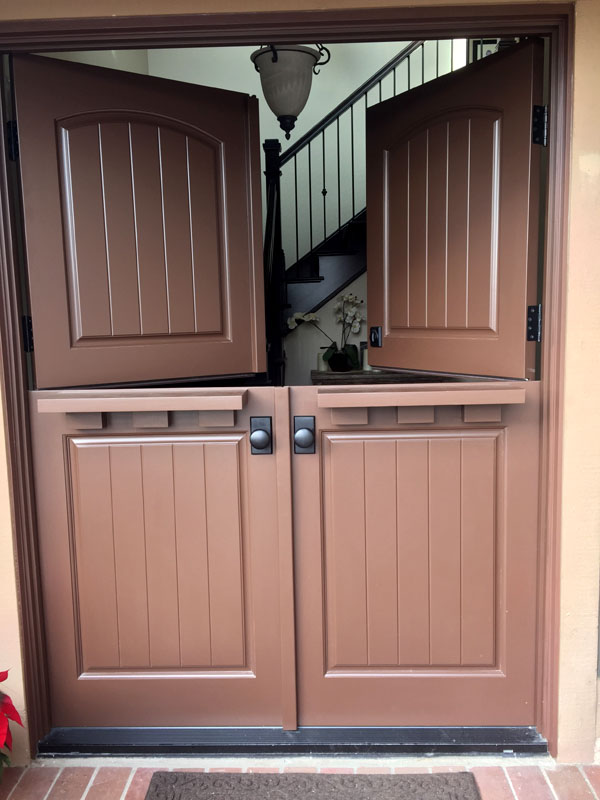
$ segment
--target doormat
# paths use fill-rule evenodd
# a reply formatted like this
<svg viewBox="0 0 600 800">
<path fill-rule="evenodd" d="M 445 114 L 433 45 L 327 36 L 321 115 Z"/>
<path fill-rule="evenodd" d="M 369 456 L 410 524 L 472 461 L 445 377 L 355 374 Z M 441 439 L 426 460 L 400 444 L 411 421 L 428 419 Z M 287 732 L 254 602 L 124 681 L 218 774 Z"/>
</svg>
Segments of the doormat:
<svg viewBox="0 0 600 800">
<path fill-rule="evenodd" d="M 308 797 L 312 800 L 481 800 L 474 777 L 471 773 L 377 775 L 289 774 L 234 774 L 188 773 L 174 772 L 154 772 L 145 800 L 303 800 Z"/>
</svg>

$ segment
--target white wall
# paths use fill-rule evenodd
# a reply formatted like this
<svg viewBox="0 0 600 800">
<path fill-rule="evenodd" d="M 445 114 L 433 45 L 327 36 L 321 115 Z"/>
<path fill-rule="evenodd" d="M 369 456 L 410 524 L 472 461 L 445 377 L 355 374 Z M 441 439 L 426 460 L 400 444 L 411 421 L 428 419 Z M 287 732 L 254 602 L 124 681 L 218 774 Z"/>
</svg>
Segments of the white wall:
<svg viewBox="0 0 600 800">
<path fill-rule="evenodd" d="M 81 51 L 65 53 L 44 53 L 43 55 L 63 60 L 138 73 L 143 74 L 148 74 L 148 55 L 146 50 L 102 50 L 100 51 Z"/>
</svg>

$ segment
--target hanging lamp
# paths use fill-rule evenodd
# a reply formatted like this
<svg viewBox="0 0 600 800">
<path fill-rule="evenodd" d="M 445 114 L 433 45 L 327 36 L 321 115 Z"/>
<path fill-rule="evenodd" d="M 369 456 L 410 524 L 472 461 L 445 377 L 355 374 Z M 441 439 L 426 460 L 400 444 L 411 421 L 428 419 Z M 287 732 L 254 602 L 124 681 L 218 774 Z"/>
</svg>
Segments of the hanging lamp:
<svg viewBox="0 0 600 800">
<path fill-rule="evenodd" d="M 267 104 L 278 120 L 285 133 L 286 139 L 290 139 L 290 132 L 294 127 L 298 116 L 305 106 L 311 89 L 312 75 L 320 73 L 318 67 L 327 63 L 330 59 L 330 51 L 321 44 L 316 44 L 315 48 L 299 45 L 272 45 L 264 46 L 252 53 L 250 57 L 260 75 L 262 89 Z"/>
</svg>

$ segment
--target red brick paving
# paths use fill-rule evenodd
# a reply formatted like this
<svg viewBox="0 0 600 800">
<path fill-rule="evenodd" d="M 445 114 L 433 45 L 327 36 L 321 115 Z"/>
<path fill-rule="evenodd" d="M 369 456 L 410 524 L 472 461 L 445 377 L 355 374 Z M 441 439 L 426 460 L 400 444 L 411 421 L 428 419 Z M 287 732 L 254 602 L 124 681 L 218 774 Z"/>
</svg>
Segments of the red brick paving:
<svg viewBox="0 0 600 800">
<path fill-rule="evenodd" d="M 595 800 L 594 796 L 578 767 L 565 765 L 546 770 L 546 773 L 556 793 L 561 800 Z"/>
<path fill-rule="evenodd" d="M 132 780 L 125 796 L 125 800 L 144 800 L 152 775 L 157 770 L 150 768 L 140 768 L 135 771 Z"/>
<path fill-rule="evenodd" d="M 2 783 L 0 783 L 0 800 L 7 800 L 10 793 L 14 788 L 25 769 L 21 767 L 13 767 L 11 768 L 5 768 L 3 772 Z"/>
<path fill-rule="evenodd" d="M 105 767 L 99 769 L 86 796 L 86 800 L 113 800 L 113 798 L 120 798 L 126 785 L 131 773 L 131 769 L 123 767 Z"/>
<path fill-rule="evenodd" d="M 10 800 L 44 800 L 54 780 L 59 772 L 59 768 L 47 767 L 35 767 L 27 770 L 13 791 L 10 795 Z"/>
<path fill-rule="evenodd" d="M 554 800 L 552 792 L 540 768 L 533 766 L 526 766 L 522 767 L 508 767 L 507 772 L 518 800 Z"/>
<path fill-rule="evenodd" d="M 503 769 L 500 767 L 475 767 L 472 771 L 475 776 L 483 800 L 487 800 L 488 796 L 492 800 L 514 800 L 514 796 L 510 787 Z"/>
<path fill-rule="evenodd" d="M 595 792 L 600 795 L 600 766 L 595 766 L 584 766 L 583 770 L 587 777 Z"/>
<path fill-rule="evenodd" d="M 80 800 L 88 785 L 94 773 L 94 768 L 84 767 L 68 767 L 61 771 L 46 800 Z"/>
<path fill-rule="evenodd" d="M 80 800 L 85 793 L 85 800 L 124 800 L 143 800 L 155 768 L 101 767 L 97 771 L 92 767 L 35 767 L 25 770 L 17 768 L 6 769 L 0 789 L 0 800 Z M 578 800 L 600 800 L 600 766 L 579 767 L 567 765 L 554 767 L 522 766 L 512 760 L 505 768 L 497 766 L 472 768 L 480 789 L 482 800 Z M 229 772 L 276 773 L 282 770 L 286 773 L 371 774 L 391 774 L 392 767 L 364 763 L 357 766 L 293 766 L 250 766 L 245 769 L 232 766 L 210 767 L 205 771 L 225 773 Z M 464 771 L 466 766 L 394 767 L 393 773 L 438 773 Z M 204 772 L 203 767 L 181 769 L 187 772 Z"/>
</svg>

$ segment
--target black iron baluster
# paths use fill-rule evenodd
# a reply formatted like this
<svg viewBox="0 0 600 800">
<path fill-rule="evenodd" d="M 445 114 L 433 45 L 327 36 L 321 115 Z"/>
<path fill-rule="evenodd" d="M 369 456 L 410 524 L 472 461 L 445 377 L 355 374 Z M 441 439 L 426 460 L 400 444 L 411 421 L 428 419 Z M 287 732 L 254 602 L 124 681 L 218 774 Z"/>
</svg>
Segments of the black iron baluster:
<svg viewBox="0 0 600 800">
<path fill-rule="evenodd" d="M 382 102 L 382 81 L 380 80 L 378 85 L 379 91 L 379 102 Z"/>
<path fill-rule="evenodd" d="M 326 222 L 326 199 L 327 191 L 326 186 L 326 182 L 325 149 L 325 131 L 323 131 L 321 135 L 322 139 L 322 183 L 323 209 L 323 239 L 325 239 L 327 235 Z"/>
<path fill-rule="evenodd" d="M 298 183 L 297 160 L 297 155 L 294 155 L 294 172 L 295 194 L 295 233 L 296 249 L 296 262 L 299 258 L 299 232 L 298 209 Z"/>
<path fill-rule="evenodd" d="M 397 72 L 396 68 L 394 68 L 393 73 L 393 95 L 395 98 L 396 94 L 396 72 Z"/>
<path fill-rule="evenodd" d="M 352 188 L 352 216 L 355 217 L 355 178 L 354 155 L 354 106 L 350 106 L 351 120 L 351 166 Z"/>
<path fill-rule="evenodd" d="M 308 142 L 308 166 L 309 188 L 309 221 L 310 243 L 310 250 L 314 249 L 313 248 L 313 225 L 312 202 L 312 167 L 311 150 L 312 142 Z"/>
<path fill-rule="evenodd" d="M 337 177 L 338 199 L 338 228 L 342 227 L 341 226 L 341 187 L 340 164 L 340 117 L 337 118 Z"/>
</svg>

